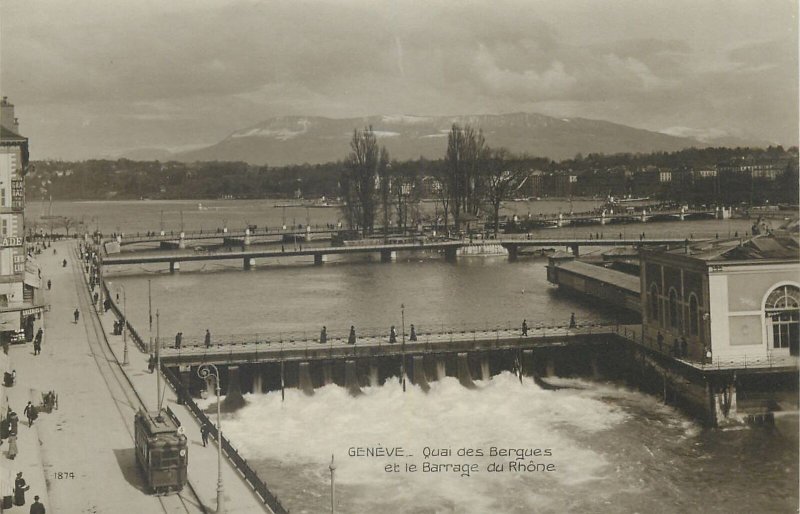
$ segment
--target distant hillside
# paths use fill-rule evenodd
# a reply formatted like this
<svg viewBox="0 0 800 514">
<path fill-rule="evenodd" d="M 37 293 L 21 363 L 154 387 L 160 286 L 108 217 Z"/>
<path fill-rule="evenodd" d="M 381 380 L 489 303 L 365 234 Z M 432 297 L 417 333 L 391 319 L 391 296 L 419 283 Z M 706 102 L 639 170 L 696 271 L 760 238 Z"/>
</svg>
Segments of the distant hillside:
<svg viewBox="0 0 800 514">
<path fill-rule="evenodd" d="M 694 146 L 705 146 L 696 139 L 658 133 L 604 121 L 579 118 L 555 118 L 537 114 L 518 113 L 498 115 L 445 116 L 375 116 L 363 118 L 333 119 L 318 117 L 288 117 L 274 118 L 235 132 L 215 145 L 174 155 L 174 159 L 185 162 L 198 161 L 244 161 L 252 164 L 276 166 L 305 163 L 316 164 L 344 159 L 349 151 L 349 143 L 354 129 L 371 125 L 379 138 L 379 142 L 387 147 L 393 159 L 442 158 L 446 148 L 448 131 L 453 123 L 468 124 L 482 129 L 488 145 L 496 147 L 505 147 L 514 152 L 560 160 L 572 157 L 578 153 L 598 153 L 672 151 Z"/>
</svg>

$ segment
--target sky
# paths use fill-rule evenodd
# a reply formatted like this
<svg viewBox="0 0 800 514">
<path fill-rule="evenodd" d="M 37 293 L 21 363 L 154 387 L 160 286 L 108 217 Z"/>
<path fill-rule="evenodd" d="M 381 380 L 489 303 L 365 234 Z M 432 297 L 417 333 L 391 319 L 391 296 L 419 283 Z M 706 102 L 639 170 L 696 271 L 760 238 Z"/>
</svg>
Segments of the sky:
<svg viewBox="0 0 800 514">
<path fill-rule="evenodd" d="M 177 151 L 213 144 L 235 131 L 275 116 L 299 115 L 341 118 L 383 114 L 450 115 L 531 112 L 560 117 L 595 118 L 671 134 L 704 137 L 731 135 L 790 146 L 798 143 L 798 1 L 792 0 L 309 0 L 0 0 L 0 92 L 15 104 L 21 133 L 30 139 L 32 158 L 78 159 L 113 156 L 138 148 L 161 148 Z"/>
</svg>

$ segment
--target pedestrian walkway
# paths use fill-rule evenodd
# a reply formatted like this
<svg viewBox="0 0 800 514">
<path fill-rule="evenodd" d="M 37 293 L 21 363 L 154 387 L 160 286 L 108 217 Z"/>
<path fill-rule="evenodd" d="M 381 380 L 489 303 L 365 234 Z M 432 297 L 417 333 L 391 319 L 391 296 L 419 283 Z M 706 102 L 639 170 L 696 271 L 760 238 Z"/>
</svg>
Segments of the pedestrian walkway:
<svg viewBox="0 0 800 514">
<path fill-rule="evenodd" d="M 216 508 L 218 452 L 215 439 L 209 438 L 209 446 L 203 447 L 199 425 L 188 408 L 177 403 L 177 397 L 162 377 L 163 407 L 169 407 L 179 419 L 188 438 L 189 458 L 189 480 L 203 504 L 212 508 Z M 233 514 L 252 514 L 270 511 L 246 483 L 238 472 L 223 455 L 223 479 L 225 512 Z M 128 349 L 129 363 L 124 369 L 137 391 L 149 410 L 156 410 L 158 396 L 156 375 L 148 372 L 148 363 L 149 355 L 141 352 L 132 340 L 128 337 Z M 123 336 L 113 335 L 113 326 L 116 318 L 112 311 L 104 312 L 100 309 L 99 315 L 105 330 L 106 337 L 118 362 L 122 363 L 124 359 L 124 347 Z M 210 416 L 214 422 L 216 417 Z"/>
<path fill-rule="evenodd" d="M 104 513 L 205 512 L 188 491 L 181 499 L 181 510 L 173 509 L 160 498 L 146 493 L 135 459 L 132 432 L 135 407 L 112 374 L 114 364 L 97 352 L 106 341 L 95 332 L 86 292 L 74 262 L 73 241 L 53 244 L 59 255 L 43 253 L 39 258 L 43 276 L 53 281 L 52 291 L 45 292 L 50 311 L 44 315 L 44 338 L 40 355 L 34 355 L 32 343 L 12 346 L 10 351 L 11 365 L 17 371 L 17 385 L 7 390 L 10 403 L 22 417 L 22 409 L 30 398 L 34 404 L 41 403 L 41 393 L 52 390 L 58 395 L 58 408 L 50 413 L 42 413 L 31 429 L 24 418 L 20 423 L 19 454 L 14 463 L 23 473 L 29 485 L 27 508 L 37 493 L 50 513 Z M 81 312 L 80 322 L 74 324 L 72 314 L 76 306 Z M 70 265 L 61 267 L 62 258 L 67 258 Z"/>
</svg>

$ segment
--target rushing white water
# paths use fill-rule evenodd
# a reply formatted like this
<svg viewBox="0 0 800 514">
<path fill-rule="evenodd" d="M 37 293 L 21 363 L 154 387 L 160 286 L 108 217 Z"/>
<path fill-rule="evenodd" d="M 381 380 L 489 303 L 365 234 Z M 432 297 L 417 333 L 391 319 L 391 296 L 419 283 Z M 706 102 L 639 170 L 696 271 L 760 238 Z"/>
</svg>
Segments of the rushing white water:
<svg viewBox="0 0 800 514">
<path fill-rule="evenodd" d="M 226 421 L 226 431 L 248 458 L 278 462 L 295 471 L 292 486 L 315 491 L 324 497 L 329 477 L 330 454 L 335 454 L 342 512 L 377 512 L 389 510 L 393 512 L 530 512 L 547 504 L 549 495 L 541 493 L 604 480 L 608 463 L 603 454 L 586 446 L 570 434 L 589 434 L 610 429 L 626 418 L 622 409 L 576 390 L 542 391 L 529 378 L 522 383 L 511 373 L 504 373 L 468 391 L 452 376 L 432 383 L 428 395 L 411 385 L 405 394 L 395 380 L 382 387 L 364 388 L 365 394 L 353 399 L 344 388 L 331 385 L 318 389 L 312 398 L 297 390 L 288 390 L 284 403 L 279 393 L 247 396 L 248 406 Z M 508 464 L 514 457 L 489 457 L 491 447 L 549 450 L 552 456 L 526 457 L 518 462 L 552 464 L 555 470 L 534 472 L 510 471 Z M 381 447 L 390 448 L 402 447 L 409 457 L 350 457 L 349 448 Z M 423 463 L 478 464 L 478 471 L 466 476 L 457 472 L 422 472 Z M 417 465 L 420 472 L 385 472 L 385 466 L 397 462 L 403 470 L 408 463 Z M 288 505 L 294 510 L 314 512 L 326 503 Z M 451 450 L 452 456 L 424 458 L 425 447 L 440 451 Z M 460 448 L 482 450 L 484 457 L 458 456 Z M 487 472 L 487 466 L 494 462 L 505 465 L 505 472 Z"/>
</svg>

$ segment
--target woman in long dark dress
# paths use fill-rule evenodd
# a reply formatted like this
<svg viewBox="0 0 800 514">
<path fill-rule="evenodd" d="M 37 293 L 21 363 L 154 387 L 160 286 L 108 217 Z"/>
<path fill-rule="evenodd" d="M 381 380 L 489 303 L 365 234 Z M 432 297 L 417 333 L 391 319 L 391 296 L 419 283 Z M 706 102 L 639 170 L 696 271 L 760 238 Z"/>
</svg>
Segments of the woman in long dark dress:
<svg viewBox="0 0 800 514">
<path fill-rule="evenodd" d="M 14 504 L 17 506 L 21 506 L 25 504 L 25 493 L 29 488 L 26 483 L 26 482 L 22 476 L 22 472 L 18 472 L 16 477 L 14 491 Z"/>
</svg>

